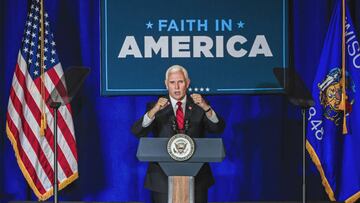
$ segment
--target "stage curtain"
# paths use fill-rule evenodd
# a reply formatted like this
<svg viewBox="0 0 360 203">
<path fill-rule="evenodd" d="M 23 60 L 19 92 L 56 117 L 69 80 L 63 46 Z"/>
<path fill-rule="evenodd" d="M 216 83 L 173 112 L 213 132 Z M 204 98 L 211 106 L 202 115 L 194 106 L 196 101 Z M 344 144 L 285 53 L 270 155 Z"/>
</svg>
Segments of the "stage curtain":
<svg viewBox="0 0 360 203">
<path fill-rule="evenodd" d="M 99 20 L 100 4 L 99 0 L 45 0 L 47 10 L 57 46 L 58 55 L 64 69 L 72 65 L 90 66 L 91 72 L 80 92 L 72 102 L 73 114 L 79 159 L 79 179 L 60 192 L 60 199 L 75 201 L 149 201 L 149 192 L 142 187 L 147 164 L 139 162 L 135 157 L 138 139 L 131 134 L 130 129 L 133 122 L 144 114 L 147 102 L 155 100 L 156 96 L 123 96 L 105 97 L 100 95 L 100 35 Z M 301 200 L 302 159 L 301 110 L 291 105 L 283 95 L 227 95 L 207 97 L 216 113 L 224 118 L 227 125 L 222 136 L 226 147 L 226 158 L 223 163 L 211 164 L 217 182 L 209 191 L 209 201 L 214 202 L 257 200 Z M 22 175 L 16 162 L 13 150 L 5 132 L 5 118 L 10 87 L 19 48 L 20 48 L 29 2 L 25 0 L 2 0 L 0 4 L 0 138 L 0 201 L 6 202 L 10 200 L 32 200 L 36 199 Z M 301 75 L 308 87 L 312 85 L 333 6 L 335 0 L 292 0 L 290 4 L 290 63 Z M 327 200 L 316 169 L 307 156 L 308 198 L 315 200 Z M 349 1 L 355 27 L 360 28 L 360 1 Z"/>
</svg>

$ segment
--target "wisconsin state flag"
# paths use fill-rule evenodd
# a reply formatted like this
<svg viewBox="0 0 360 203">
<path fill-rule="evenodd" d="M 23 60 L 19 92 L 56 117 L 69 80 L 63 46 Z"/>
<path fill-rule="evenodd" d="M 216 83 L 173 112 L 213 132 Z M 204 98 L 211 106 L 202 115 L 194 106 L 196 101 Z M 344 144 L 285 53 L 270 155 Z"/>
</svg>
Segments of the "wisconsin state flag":
<svg viewBox="0 0 360 203">
<path fill-rule="evenodd" d="M 354 26 L 347 8 L 345 10 L 345 49 L 342 48 L 342 1 L 338 0 L 333 11 L 327 34 L 325 40 L 312 89 L 312 95 L 315 101 L 315 105 L 309 109 L 308 114 L 307 140 L 306 147 L 322 178 L 322 183 L 331 201 L 338 201 L 355 202 L 360 196 L 360 45 L 357 39 Z M 346 102 L 345 119 L 343 111 L 340 104 L 344 93 L 341 81 L 344 76 L 345 78 Z M 345 51 L 345 75 L 342 71 L 342 52 Z M 343 135 L 343 125 L 344 119 L 347 127 L 347 133 Z"/>
</svg>

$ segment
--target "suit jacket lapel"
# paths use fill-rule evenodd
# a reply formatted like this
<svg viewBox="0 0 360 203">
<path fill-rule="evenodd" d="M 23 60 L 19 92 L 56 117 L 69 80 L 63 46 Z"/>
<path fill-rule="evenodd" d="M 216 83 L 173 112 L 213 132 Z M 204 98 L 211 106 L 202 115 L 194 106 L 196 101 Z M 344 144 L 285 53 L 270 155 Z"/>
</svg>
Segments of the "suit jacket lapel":
<svg viewBox="0 0 360 203">
<path fill-rule="evenodd" d="M 191 116 L 193 109 L 193 107 L 194 103 L 192 99 L 188 94 L 187 98 L 185 110 L 185 121 L 188 120 L 186 121 L 190 122 Z"/>
<path fill-rule="evenodd" d="M 176 125 L 176 116 L 173 109 L 171 101 L 169 95 L 167 95 L 164 97 L 168 99 L 169 105 L 164 108 L 163 110 L 165 115 L 169 122 L 168 125 L 167 125 L 171 133 L 169 134 L 174 135 L 176 132 L 176 130 L 174 130 L 174 128 L 176 129 L 177 126 Z"/>
</svg>

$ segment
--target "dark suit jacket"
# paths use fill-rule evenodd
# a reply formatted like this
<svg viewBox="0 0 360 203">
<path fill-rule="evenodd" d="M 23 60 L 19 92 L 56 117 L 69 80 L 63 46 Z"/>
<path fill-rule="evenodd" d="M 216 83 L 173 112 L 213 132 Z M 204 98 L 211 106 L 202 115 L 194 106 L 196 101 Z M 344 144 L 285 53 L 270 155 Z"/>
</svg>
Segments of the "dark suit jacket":
<svg viewBox="0 0 360 203">
<path fill-rule="evenodd" d="M 194 103 L 191 97 L 187 95 L 187 99 L 185 111 L 185 121 L 188 120 L 189 125 L 187 134 L 191 137 L 198 138 L 204 137 L 206 132 L 213 133 L 222 133 L 225 127 L 225 124 L 222 118 L 218 115 L 219 121 L 218 123 L 211 122 L 207 117 L 203 109 Z M 173 125 L 175 117 L 171 103 L 169 105 L 157 113 L 154 120 L 151 125 L 145 128 L 142 127 L 143 117 L 136 122 L 132 127 L 132 133 L 139 137 L 147 136 L 149 132 L 152 131 L 155 137 L 170 137 L 177 133 L 173 129 Z M 158 192 L 167 192 L 168 184 L 167 177 L 160 167 L 158 163 L 149 163 L 145 181 L 145 188 Z M 195 185 L 196 189 L 206 189 L 215 183 L 212 175 L 210 167 L 207 162 L 200 170 L 198 174 L 195 178 Z M 147 111 L 151 109 L 156 103 L 150 103 L 147 107 Z"/>
</svg>

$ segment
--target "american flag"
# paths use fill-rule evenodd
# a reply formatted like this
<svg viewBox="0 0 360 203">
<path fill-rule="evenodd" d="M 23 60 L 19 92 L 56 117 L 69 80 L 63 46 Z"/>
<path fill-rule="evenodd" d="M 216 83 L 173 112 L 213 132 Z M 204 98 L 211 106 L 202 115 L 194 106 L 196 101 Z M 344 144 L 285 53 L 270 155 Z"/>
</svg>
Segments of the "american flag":
<svg viewBox="0 0 360 203">
<path fill-rule="evenodd" d="M 64 88 L 65 84 L 61 85 L 57 85 L 63 75 L 63 71 L 56 52 L 55 46 L 54 37 L 50 30 L 47 13 L 44 14 L 45 21 L 44 26 L 44 85 L 44 98 L 41 93 L 41 76 L 40 47 L 41 39 L 40 4 L 39 0 L 33 0 L 28 14 L 21 48 L 19 51 L 10 91 L 6 121 L 7 129 L 7 134 L 12 144 L 17 160 L 19 166 L 25 178 L 39 200 L 45 200 L 53 195 L 53 188 L 54 176 L 53 174 L 54 164 L 53 151 L 54 153 L 53 140 L 54 112 L 45 102 L 54 89 L 60 87 Z M 70 105 L 68 104 L 59 108 L 57 129 L 58 135 L 58 177 L 59 189 L 63 188 L 78 178 L 78 171 L 76 143 Z M 47 125 L 44 136 L 40 135 L 41 117 L 43 111 L 45 115 Z"/>
</svg>

